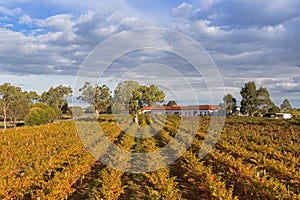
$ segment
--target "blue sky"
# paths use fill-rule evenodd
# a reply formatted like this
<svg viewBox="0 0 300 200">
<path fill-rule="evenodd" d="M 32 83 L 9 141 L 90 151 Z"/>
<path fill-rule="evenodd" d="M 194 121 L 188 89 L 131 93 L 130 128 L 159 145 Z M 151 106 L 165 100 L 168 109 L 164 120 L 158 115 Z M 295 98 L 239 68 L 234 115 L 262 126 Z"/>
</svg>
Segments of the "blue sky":
<svg viewBox="0 0 300 200">
<path fill-rule="evenodd" d="M 87 55 L 100 43 L 112 36 L 126 30 L 147 27 L 160 27 L 167 28 L 181 32 L 192 38 L 205 48 L 218 67 L 223 79 L 226 93 L 231 93 L 240 101 L 239 90 L 247 81 L 255 81 L 257 85 L 267 87 L 275 104 L 280 105 L 284 98 L 288 98 L 294 107 L 300 107 L 300 1 L 294 0 L 259 1 L 255 0 L 193 0 L 183 1 L 175 0 L 171 1 L 151 0 L 112 0 L 108 1 L 90 0 L 85 1 L 77 0 L 67 0 L 63 1 L 55 0 L 36 1 L 30 0 L 1 0 L 0 5 L 0 84 L 7 82 L 20 86 L 25 90 L 34 90 L 41 92 L 61 83 L 65 85 L 73 86 L 76 79 L 76 74 Z M 120 71 L 129 69 L 128 63 L 139 63 L 135 60 L 145 57 L 144 52 L 138 52 L 122 58 L 115 65 Z M 168 63 L 181 72 L 191 70 L 181 62 L 174 62 L 175 58 L 166 54 L 164 64 Z M 114 76 L 103 78 L 107 84 L 113 87 L 113 83 L 109 82 Z M 156 55 L 152 54 L 147 54 L 149 59 Z M 181 84 L 177 84 L 178 90 Z"/>
</svg>

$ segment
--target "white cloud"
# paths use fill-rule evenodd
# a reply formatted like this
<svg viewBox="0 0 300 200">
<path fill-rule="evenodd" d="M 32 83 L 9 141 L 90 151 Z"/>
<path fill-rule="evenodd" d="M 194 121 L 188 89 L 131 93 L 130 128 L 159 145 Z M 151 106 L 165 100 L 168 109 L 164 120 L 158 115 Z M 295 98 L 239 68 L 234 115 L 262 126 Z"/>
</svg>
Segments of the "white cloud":
<svg viewBox="0 0 300 200">
<path fill-rule="evenodd" d="M 191 11 L 193 8 L 193 6 L 192 5 L 185 2 L 184 2 L 176 8 L 173 9 L 172 13 L 173 15 L 178 17 L 179 16 L 185 16 L 189 15 Z"/>
<path fill-rule="evenodd" d="M 107 27 L 102 27 L 94 31 L 97 33 L 97 34 L 108 37 L 109 36 L 116 32 L 117 31 L 117 27 L 115 25 L 111 25 Z"/>
<path fill-rule="evenodd" d="M 0 13 L 2 13 L 9 16 L 14 16 L 18 15 L 22 13 L 22 9 L 20 8 L 16 8 L 10 9 L 6 7 L 2 6 L 0 6 Z"/>
<path fill-rule="evenodd" d="M 201 32 L 210 37 L 214 37 L 217 36 L 217 37 L 222 35 L 226 32 L 220 29 L 220 27 L 211 25 L 210 21 L 206 20 L 199 20 L 195 22 L 196 28 L 197 28 L 199 32 Z"/>
<path fill-rule="evenodd" d="M 124 17 L 126 18 L 122 19 L 120 23 L 123 25 L 130 26 L 128 27 L 133 27 L 137 26 L 137 24 L 139 21 L 139 19 L 135 17 Z"/>
<path fill-rule="evenodd" d="M 5 28 L 11 28 L 15 26 L 12 24 L 3 24 L 5 25 L 1 25 Z"/>
<path fill-rule="evenodd" d="M 70 14 L 58 14 L 60 15 L 56 15 L 46 18 L 47 19 L 36 20 L 36 24 L 41 27 L 48 27 L 52 29 L 50 30 L 57 31 L 65 30 L 69 30 L 73 27 L 74 23 L 72 19 L 72 15 Z"/>
<path fill-rule="evenodd" d="M 87 23 L 92 21 L 95 15 L 94 12 L 90 11 L 87 11 L 87 12 L 81 15 L 77 18 L 75 22 L 76 24 L 80 24 Z"/>
<path fill-rule="evenodd" d="M 19 18 L 19 24 L 23 24 L 30 25 L 35 21 L 32 19 L 31 19 L 30 15 L 26 14 L 22 16 Z"/>
<path fill-rule="evenodd" d="M 286 30 L 284 26 L 281 24 L 280 24 L 276 26 L 269 26 L 263 27 L 262 31 L 265 31 L 270 34 L 278 34 L 282 33 Z"/>
<path fill-rule="evenodd" d="M 6 40 L 0 40 L 0 61 L 1 59 L 0 72 L 24 74 L 67 74 L 74 75 L 81 64 L 85 56 L 100 42 L 104 39 L 122 30 L 136 27 L 139 21 L 136 17 L 118 15 L 106 14 L 96 13 L 89 11 L 78 16 L 71 14 L 59 14 L 42 19 L 32 18 L 28 13 L 19 18 L 19 24 L 28 26 L 29 29 L 24 31 L 15 31 L 4 28 L 0 29 L 0 37 Z"/>
</svg>

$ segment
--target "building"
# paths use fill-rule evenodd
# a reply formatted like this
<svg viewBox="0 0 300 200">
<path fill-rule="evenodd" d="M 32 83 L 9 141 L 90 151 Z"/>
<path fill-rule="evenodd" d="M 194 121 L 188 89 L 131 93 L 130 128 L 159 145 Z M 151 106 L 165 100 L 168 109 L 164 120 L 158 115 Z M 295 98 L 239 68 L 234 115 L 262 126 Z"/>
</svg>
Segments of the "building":
<svg viewBox="0 0 300 200">
<path fill-rule="evenodd" d="M 289 119 L 292 117 L 290 113 L 276 113 L 276 118 Z"/>
<path fill-rule="evenodd" d="M 276 113 L 272 114 L 266 114 L 265 116 L 267 117 L 279 119 L 289 119 L 293 116 L 289 113 Z"/>
<path fill-rule="evenodd" d="M 206 116 L 219 115 L 219 106 L 215 105 L 205 105 L 185 106 L 179 106 L 175 105 L 177 106 L 145 106 L 143 109 L 143 113 L 150 114 L 179 114 L 183 116 Z"/>
</svg>

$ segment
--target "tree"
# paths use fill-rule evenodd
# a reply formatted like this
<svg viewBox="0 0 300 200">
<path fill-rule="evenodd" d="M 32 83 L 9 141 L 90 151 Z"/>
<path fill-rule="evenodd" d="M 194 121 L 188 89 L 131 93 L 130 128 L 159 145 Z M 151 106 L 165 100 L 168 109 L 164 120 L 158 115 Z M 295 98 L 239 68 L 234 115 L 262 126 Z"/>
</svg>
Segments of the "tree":
<svg viewBox="0 0 300 200">
<path fill-rule="evenodd" d="M 240 93 L 243 99 L 242 98 L 241 107 L 241 112 L 244 114 L 252 115 L 252 117 L 254 113 L 266 114 L 268 112 L 272 112 L 278 109 L 277 108 L 277 107 L 271 99 L 268 90 L 264 87 L 260 87 L 257 91 L 256 88 L 255 82 L 249 82 L 242 88 Z"/>
<path fill-rule="evenodd" d="M 121 83 L 119 83 L 115 89 L 114 91 L 114 95 L 112 103 L 112 112 L 115 113 L 121 113 L 122 110 L 128 110 L 130 105 L 130 101 L 132 98 L 133 92 L 139 88 L 140 86 L 141 85 L 137 82 L 132 80 L 128 80 Z"/>
<path fill-rule="evenodd" d="M 165 105 L 168 106 L 176 106 L 177 104 L 178 103 L 174 100 L 169 100 L 171 101 L 167 101 L 169 102 Z"/>
<path fill-rule="evenodd" d="M 141 107 L 146 106 L 152 106 L 158 102 L 160 103 L 164 102 L 165 97 L 165 93 L 158 88 L 158 87 L 154 85 L 149 85 L 151 86 L 140 86 L 135 92 L 139 93 L 135 96 L 134 94 L 133 97 L 134 99 L 136 96 L 136 100 L 140 103 L 137 104 L 141 106 Z"/>
<path fill-rule="evenodd" d="M 86 102 L 92 105 L 96 114 L 97 119 L 99 115 L 101 113 L 105 113 L 110 112 L 111 98 L 111 93 L 109 87 L 105 85 L 102 85 L 101 87 L 96 84 L 95 87 L 92 86 L 90 82 L 86 82 L 83 87 L 79 89 L 79 92 L 81 92 L 81 94 L 78 98 L 78 99 Z"/>
<path fill-rule="evenodd" d="M 91 84 L 90 82 L 85 82 L 85 83 L 82 88 L 79 89 L 79 92 L 81 92 L 81 95 L 78 97 L 76 97 L 80 100 L 84 101 L 88 103 L 92 106 L 93 106 L 94 111 L 96 111 L 97 118 L 99 113 L 99 112 L 96 105 L 95 104 L 96 100 L 95 99 L 95 89 Z"/>
<path fill-rule="evenodd" d="M 236 102 L 237 102 L 235 98 L 230 94 L 226 94 L 223 98 L 223 103 L 220 104 L 221 109 L 227 112 L 225 113 L 227 114 L 231 114 L 235 112 L 237 108 Z"/>
<path fill-rule="evenodd" d="M 263 87 L 260 87 L 257 91 L 257 102 L 258 104 L 257 111 L 261 113 L 262 114 L 267 114 L 265 113 L 270 112 L 271 109 L 275 107 L 275 105 L 272 100 L 271 101 L 270 95 L 267 89 Z"/>
<path fill-rule="evenodd" d="M 13 86 L 8 83 L 3 83 L 5 84 L 0 85 L 0 97 L 1 111 L 4 121 L 4 129 L 8 128 L 6 123 L 8 118 L 10 117 L 14 119 L 15 123 L 16 119 L 20 117 L 20 115 L 23 115 L 26 110 L 26 101 L 22 92 L 21 88 L 14 86 Z"/>
<path fill-rule="evenodd" d="M 36 93 L 38 92 L 32 91 L 28 91 L 30 92 L 25 91 L 24 94 L 25 92 L 26 100 L 31 104 L 33 104 L 40 100 L 41 96 Z"/>
<path fill-rule="evenodd" d="M 284 100 L 280 106 L 281 111 L 284 112 L 290 112 L 292 109 L 292 107 L 289 101 L 287 100 L 289 99 L 284 99 Z"/>
<path fill-rule="evenodd" d="M 28 114 L 29 110 L 29 102 L 27 98 L 26 93 L 24 93 L 18 90 L 18 92 L 16 92 L 15 97 L 11 102 L 11 104 L 7 111 L 7 117 L 12 120 L 14 128 L 16 125 L 17 120 L 21 120 Z"/>
<path fill-rule="evenodd" d="M 147 86 L 141 86 L 133 92 L 132 98 L 129 103 L 130 107 L 131 114 L 134 116 L 134 120 L 137 124 L 138 122 L 138 115 L 142 110 L 144 106 L 151 106 L 159 102 L 160 103 L 164 102 L 165 96 L 166 96 L 164 92 L 160 90 L 159 89 L 158 87 L 154 85 L 150 85 L 149 87 Z"/>
<path fill-rule="evenodd" d="M 275 105 L 273 106 L 275 107 L 273 107 L 267 112 L 272 113 L 279 113 L 281 111 L 279 107 Z"/>
<path fill-rule="evenodd" d="M 240 92 L 240 93 L 242 97 L 241 106 L 241 112 L 244 114 L 251 115 L 255 112 L 258 105 L 257 99 L 257 95 L 256 86 L 255 82 L 247 82 L 244 87 L 243 86 Z"/>
<path fill-rule="evenodd" d="M 97 98 L 96 99 L 96 106 L 97 104 L 99 111 L 100 109 L 100 113 L 111 113 L 111 98 L 112 100 L 111 92 L 108 86 L 107 85 L 103 85 L 99 87 L 98 85 L 96 88 L 96 97 L 99 97 Z"/>
<path fill-rule="evenodd" d="M 54 88 L 52 86 L 48 91 L 43 93 L 41 97 L 41 102 L 45 103 L 51 107 L 55 109 L 57 117 L 56 115 L 56 117 L 57 119 L 61 117 L 62 111 L 66 107 L 68 107 L 68 103 L 67 102 L 66 97 L 72 93 L 72 89 L 69 87 L 61 85 L 58 86 Z"/>
</svg>

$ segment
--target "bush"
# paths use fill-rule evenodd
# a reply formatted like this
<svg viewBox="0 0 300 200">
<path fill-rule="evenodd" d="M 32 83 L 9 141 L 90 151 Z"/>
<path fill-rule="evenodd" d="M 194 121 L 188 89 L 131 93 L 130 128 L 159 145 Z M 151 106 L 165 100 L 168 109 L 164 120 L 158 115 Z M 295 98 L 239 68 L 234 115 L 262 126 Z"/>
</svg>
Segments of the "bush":
<svg viewBox="0 0 300 200">
<path fill-rule="evenodd" d="M 54 119 L 56 115 L 55 110 L 50 107 L 46 105 L 41 103 L 36 103 L 38 104 L 34 104 L 30 110 L 30 111 L 28 115 L 26 115 L 24 120 L 26 125 L 31 125 L 29 126 L 35 125 L 39 125 L 53 122 Z"/>
</svg>

